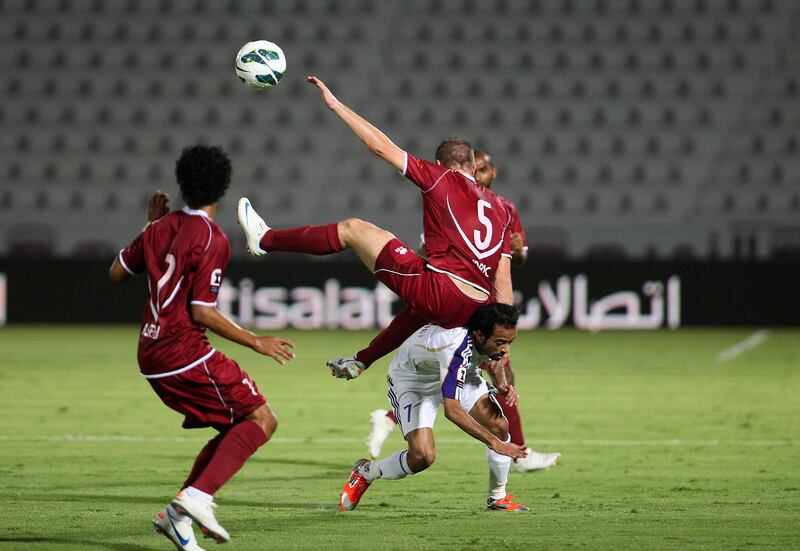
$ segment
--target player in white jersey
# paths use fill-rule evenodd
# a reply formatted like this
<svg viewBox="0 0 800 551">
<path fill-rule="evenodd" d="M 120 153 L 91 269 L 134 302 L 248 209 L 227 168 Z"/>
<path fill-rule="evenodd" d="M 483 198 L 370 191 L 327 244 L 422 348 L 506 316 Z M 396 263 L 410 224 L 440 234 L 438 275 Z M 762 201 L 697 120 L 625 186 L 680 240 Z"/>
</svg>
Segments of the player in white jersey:
<svg viewBox="0 0 800 551">
<path fill-rule="evenodd" d="M 525 457 L 524 448 L 510 442 L 507 422 L 493 394 L 498 391 L 514 402 L 518 397 L 513 386 L 506 383 L 503 368 L 496 367 L 497 389 L 490 387 L 481 375 L 479 365 L 488 361 L 491 369 L 508 354 L 509 347 L 517 333 L 518 311 L 514 307 L 499 303 L 489 303 L 478 308 L 470 320 L 468 326 L 449 329 L 426 324 L 403 343 L 391 363 L 388 374 L 388 397 L 408 445 L 407 450 L 397 451 L 381 461 L 358 460 L 340 494 L 340 507 L 344 512 L 353 510 L 369 486 L 377 479 L 399 479 L 425 470 L 435 461 L 435 448 L 432 428 L 440 405 L 444 405 L 445 416 L 470 436 L 486 444 L 489 467 L 489 486 L 487 508 L 508 511 L 528 511 L 527 507 L 515 502 L 512 495 L 506 493 L 506 483 L 512 459 Z"/>
</svg>

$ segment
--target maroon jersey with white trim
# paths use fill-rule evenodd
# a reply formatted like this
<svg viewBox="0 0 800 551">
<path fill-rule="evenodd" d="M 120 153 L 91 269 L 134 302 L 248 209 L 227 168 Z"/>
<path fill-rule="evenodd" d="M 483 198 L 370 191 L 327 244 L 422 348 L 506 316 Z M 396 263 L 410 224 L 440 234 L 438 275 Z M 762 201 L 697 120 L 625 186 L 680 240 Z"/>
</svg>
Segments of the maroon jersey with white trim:
<svg viewBox="0 0 800 551">
<path fill-rule="evenodd" d="M 186 367 L 212 353 L 213 349 L 205 336 L 205 327 L 191 320 L 191 304 L 215 306 L 224 270 L 230 258 L 230 245 L 223 231 L 202 211 L 186 209 L 168 214 L 154 222 L 127 247 L 120 252 L 119 259 L 123 267 L 132 274 L 146 272 L 149 294 L 142 318 L 142 324 L 138 350 L 138 359 L 141 371 L 145 375 L 163 374 Z"/>
<path fill-rule="evenodd" d="M 523 245 L 523 249 L 527 249 L 528 245 L 527 238 L 523 227 L 522 226 L 518 210 L 514 203 L 499 194 L 498 196 L 505 205 L 511 216 L 510 233 L 517 233 L 521 234 Z"/>
<path fill-rule="evenodd" d="M 478 184 L 471 178 L 461 173 L 407 154 L 404 175 L 421 190 L 423 199 L 423 225 L 425 249 L 432 269 L 448 273 L 490 294 L 499 261 L 502 255 L 510 257 L 509 228 L 511 217 L 506 207 L 496 194 Z"/>
</svg>

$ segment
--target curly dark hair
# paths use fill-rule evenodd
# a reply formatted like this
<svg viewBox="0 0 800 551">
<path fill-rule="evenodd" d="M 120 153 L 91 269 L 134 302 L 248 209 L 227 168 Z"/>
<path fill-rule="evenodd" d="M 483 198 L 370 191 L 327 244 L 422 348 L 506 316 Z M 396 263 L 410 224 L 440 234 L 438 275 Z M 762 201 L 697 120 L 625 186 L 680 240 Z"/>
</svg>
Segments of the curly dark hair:
<svg viewBox="0 0 800 551">
<path fill-rule="evenodd" d="M 457 137 L 453 137 L 443 141 L 437 148 L 434 159 L 440 161 L 443 166 L 450 168 L 463 165 L 474 162 L 474 153 L 472 145 L 468 140 Z"/>
<path fill-rule="evenodd" d="M 516 307 L 501 303 L 493 302 L 481 306 L 475 312 L 469 320 L 467 328 L 470 334 L 478 330 L 486 339 L 494 333 L 495 326 L 510 327 L 516 327 L 520 313 Z"/>
<path fill-rule="evenodd" d="M 229 186 L 232 172 L 231 162 L 227 155 L 221 147 L 213 146 L 196 145 L 185 148 L 176 163 L 175 173 L 182 197 L 188 207 L 196 209 L 215 203 L 222 197 Z"/>
</svg>

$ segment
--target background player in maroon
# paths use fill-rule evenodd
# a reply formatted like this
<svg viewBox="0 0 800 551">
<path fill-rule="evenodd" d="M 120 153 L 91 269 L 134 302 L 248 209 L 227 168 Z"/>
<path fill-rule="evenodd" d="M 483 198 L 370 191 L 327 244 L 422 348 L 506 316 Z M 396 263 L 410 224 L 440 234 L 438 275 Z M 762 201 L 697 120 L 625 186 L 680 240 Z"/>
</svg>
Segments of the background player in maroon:
<svg viewBox="0 0 800 551">
<path fill-rule="evenodd" d="M 560 453 L 551 453 L 539 452 L 526 447 L 518 403 L 508 401 L 503 395 L 498 395 L 498 401 L 504 414 L 508 420 L 510 433 L 512 442 L 526 448 L 528 455 L 514 462 L 515 469 L 520 472 L 527 472 L 546 469 L 554 465 L 560 457 Z M 504 197 L 498 195 L 505 204 L 512 216 L 510 242 L 512 253 L 512 265 L 521 266 L 527 261 L 527 241 L 517 208 L 511 201 Z M 482 151 L 476 151 L 475 155 L 476 163 L 476 181 L 490 190 L 497 177 L 497 169 L 490 154 Z M 503 360 L 506 382 L 515 386 L 515 376 L 509 355 Z"/>
<path fill-rule="evenodd" d="M 246 198 L 240 199 L 238 217 L 247 239 L 248 249 L 257 256 L 270 251 L 290 251 L 321 255 L 339 252 L 346 248 L 354 249 L 366 266 L 409 305 L 370 345 L 370 359 L 344 358 L 327 363 L 335 376 L 353 378 L 362 372 L 371 362 L 393 350 L 424 323 L 433 323 L 446 328 L 463 326 L 478 307 L 494 296 L 498 302 L 510 304 L 512 299 L 509 234 L 510 214 L 495 194 L 476 183 L 474 177 L 474 153 L 470 143 L 461 139 L 444 140 L 436 151 L 436 164 L 417 158 L 399 148 L 382 132 L 338 100 L 319 78 L 309 76 L 308 81 L 317 87 L 325 104 L 346 124 L 370 151 L 401 172 L 421 190 L 423 199 L 423 223 L 429 258 L 427 262 L 389 232 L 362 220 L 352 219 L 325 226 L 308 226 L 283 230 L 273 230 L 257 215 Z"/>
<path fill-rule="evenodd" d="M 242 466 L 253 453 L 270 438 L 277 425 L 275 416 L 253 380 L 234 361 L 212 348 L 205 334 L 206 328 L 229 340 L 248 347 L 281 363 L 293 358 L 291 341 L 278 337 L 258 336 L 241 328 L 216 309 L 217 296 L 230 255 L 230 245 L 225 235 L 214 222 L 218 202 L 230 183 L 231 165 L 225 153 L 218 147 L 193 146 L 184 150 L 176 165 L 176 177 L 186 208 L 167 214 L 167 197 L 157 191 L 148 204 L 148 224 L 140 235 L 121 251 L 109 270 L 110 280 L 119 283 L 140 272 L 147 276 L 149 294 L 143 315 L 138 350 L 140 371 L 166 405 L 184 415 L 184 428 L 213 427 L 220 432 L 200 452 L 178 496 L 152 520 L 156 530 L 164 534 L 180 549 L 198 550 L 191 521 L 197 522 L 205 534 L 221 543 L 229 540 L 229 534 L 216 520 L 212 497 Z"/>
</svg>

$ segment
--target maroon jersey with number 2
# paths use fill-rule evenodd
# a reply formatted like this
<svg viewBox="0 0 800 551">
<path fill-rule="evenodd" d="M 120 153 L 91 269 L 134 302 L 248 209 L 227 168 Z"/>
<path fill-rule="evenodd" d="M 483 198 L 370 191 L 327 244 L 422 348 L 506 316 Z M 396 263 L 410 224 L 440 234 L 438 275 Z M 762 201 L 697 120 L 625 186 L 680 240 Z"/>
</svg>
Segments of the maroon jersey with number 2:
<svg viewBox="0 0 800 551">
<path fill-rule="evenodd" d="M 144 376 L 178 374 L 200 364 L 211 357 L 215 352 L 206 338 L 205 328 L 191 320 L 191 303 L 215 307 L 224 271 L 230 257 L 230 246 L 226 236 L 204 211 L 186 208 L 168 214 L 154 222 L 127 247 L 119 252 L 120 264 L 131 274 L 147 273 L 149 296 L 143 313 L 137 360 Z"/>
<path fill-rule="evenodd" d="M 504 255 L 510 258 L 509 227 L 511 223 L 511 216 L 506 206 L 496 194 L 476 183 L 474 179 L 464 174 L 407 154 L 405 167 L 403 174 L 421 190 L 423 199 L 423 229 L 429 269 L 447 274 L 488 294 L 492 294 L 493 283 L 500 258 Z"/>
</svg>

